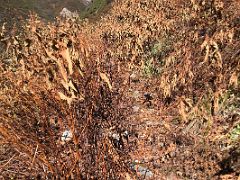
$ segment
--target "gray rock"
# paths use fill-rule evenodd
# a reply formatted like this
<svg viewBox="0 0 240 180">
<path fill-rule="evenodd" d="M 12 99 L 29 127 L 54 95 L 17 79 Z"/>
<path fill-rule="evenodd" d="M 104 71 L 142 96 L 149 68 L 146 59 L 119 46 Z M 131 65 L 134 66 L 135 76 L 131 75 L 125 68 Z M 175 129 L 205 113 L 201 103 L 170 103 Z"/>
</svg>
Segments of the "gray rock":
<svg viewBox="0 0 240 180">
<path fill-rule="evenodd" d="M 3 59 L 2 61 L 3 63 L 8 65 L 13 63 L 13 60 L 10 58 L 6 58 L 8 59 Z"/>
<path fill-rule="evenodd" d="M 84 0 L 82 1 L 85 6 L 91 5 L 89 4 L 92 3 L 92 0 Z"/>
<path fill-rule="evenodd" d="M 61 12 L 60 11 L 60 16 L 64 17 L 62 18 L 67 18 L 72 19 L 80 17 L 79 16 L 77 12 L 72 12 L 66 8 L 63 8 Z"/>
<path fill-rule="evenodd" d="M 120 141 L 120 135 L 115 133 L 114 133 L 110 136 L 115 140 Z"/>
<path fill-rule="evenodd" d="M 67 142 L 71 140 L 73 136 L 72 132 L 70 130 L 66 130 L 62 133 L 61 140 L 63 142 Z"/>
<path fill-rule="evenodd" d="M 140 106 L 133 106 L 132 109 L 133 107 L 133 112 L 138 112 L 140 108 L 138 107 Z"/>
<path fill-rule="evenodd" d="M 145 178 L 152 178 L 154 174 L 153 173 L 153 172 L 148 169 L 148 168 L 136 163 L 137 162 L 139 161 L 135 161 L 135 162 L 131 164 L 131 169 L 132 169 Z"/>
</svg>

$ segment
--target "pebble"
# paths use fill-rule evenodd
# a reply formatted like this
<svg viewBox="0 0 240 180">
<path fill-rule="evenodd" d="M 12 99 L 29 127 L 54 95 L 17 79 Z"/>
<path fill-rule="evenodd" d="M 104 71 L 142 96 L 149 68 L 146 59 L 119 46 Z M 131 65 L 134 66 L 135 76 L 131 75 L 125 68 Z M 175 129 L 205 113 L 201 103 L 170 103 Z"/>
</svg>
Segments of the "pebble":
<svg viewBox="0 0 240 180">
<path fill-rule="evenodd" d="M 63 142 L 67 142 L 71 140 L 73 136 L 72 132 L 70 130 L 66 130 L 62 133 L 61 140 Z"/>
<path fill-rule="evenodd" d="M 130 80 L 133 82 L 138 82 L 139 81 L 139 77 L 136 73 L 132 73 L 130 76 Z"/>
<path fill-rule="evenodd" d="M 10 64 L 14 61 L 13 60 L 9 58 L 7 59 L 3 59 L 2 62 L 9 65 Z"/>
<path fill-rule="evenodd" d="M 92 4 L 92 0 L 83 0 L 84 5 L 86 6 L 90 4 L 91 2 Z"/>
<path fill-rule="evenodd" d="M 110 136 L 115 140 L 120 141 L 120 135 L 115 133 L 114 133 Z"/>
<path fill-rule="evenodd" d="M 138 107 L 140 106 L 133 106 L 132 109 L 133 107 L 133 112 L 138 112 L 140 108 Z"/>
<path fill-rule="evenodd" d="M 74 12 L 72 12 L 66 8 L 63 8 L 61 12 L 60 11 L 60 16 L 62 16 L 64 18 L 70 18 L 71 19 L 79 17 L 78 13 Z"/>
<path fill-rule="evenodd" d="M 132 95 L 134 99 L 135 97 L 135 99 L 139 98 L 140 94 L 140 92 L 138 91 L 134 91 Z"/>
<path fill-rule="evenodd" d="M 146 178 L 152 178 L 153 176 L 153 172 L 148 169 L 148 168 L 138 164 L 135 163 L 139 161 L 135 161 L 135 162 L 131 164 L 131 168 L 134 170 L 140 175 Z"/>
</svg>

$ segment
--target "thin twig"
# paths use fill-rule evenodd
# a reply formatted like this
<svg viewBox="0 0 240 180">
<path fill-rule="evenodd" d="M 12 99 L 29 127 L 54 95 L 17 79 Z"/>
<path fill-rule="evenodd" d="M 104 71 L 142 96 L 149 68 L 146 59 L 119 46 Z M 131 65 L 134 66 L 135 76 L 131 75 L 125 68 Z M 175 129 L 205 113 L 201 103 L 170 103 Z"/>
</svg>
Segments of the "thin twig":
<svg viewBox="0 0 240 180">
<path fill-rule="evenodd" d="M 3 169 L 6 165 L 10 163 L 10 161 L 15 157 L 15 153 L 5 164 L 0 167 L 0 169 Z"/>
<path fill-rule="evenodd" d="M 35 150 L 34 156 L 32 161 L 32 165 L 30 166 L 33 166 L 35 158 L 36 158 L 37 151 L 38 149 L 38 144 Z"/>
<path fill-rule="evenodd" d="M 6 169 L 7 172 L 18 174 L 25 175 L 26 176 L 28 174 L 21 172 L 19 172 L 18 170 L 18 172 L 11 170 Z"/>
</svg>

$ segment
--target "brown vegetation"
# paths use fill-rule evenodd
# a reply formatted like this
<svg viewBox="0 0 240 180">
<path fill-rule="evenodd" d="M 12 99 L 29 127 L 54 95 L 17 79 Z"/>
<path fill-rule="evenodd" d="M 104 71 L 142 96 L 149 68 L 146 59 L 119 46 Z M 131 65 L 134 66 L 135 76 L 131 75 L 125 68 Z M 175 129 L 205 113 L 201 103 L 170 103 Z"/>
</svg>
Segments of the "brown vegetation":
<svg viewBox="0 0 240 180">
<path fill-rule="evenodd" d="M 240 57 L 240 3 L 236 0 L 223 1 L 219 0 L 206 1 L 202 0 L 185 1 L 181 0 L 168 1 L 160 0 L 128 0 L 126 1 L 113 1 L 111 11 L 98 22 L 90 23 L 88 21 L 60 20 L 47 25 L 33 15 L 24 27 L 24 31 L 18 34 L 5 32 L 4 25 L 0 36 L 1 40 L 0 89 L 0 140 L 0 171 L 3 177 L 57 177 L 91 179 L 100 179 L 137 178 L 138 175 L 131 171 L 130 165 L 133 160 L 148 160 L 147 165 L 154 173 L 154 179 L 177 178 L 201 179 L 238 178 L 240 171 L 239 141 L 240 137 L 239 85 Z M 67 142 L 60 141 L 62 134 L 66 129 L 74 133 L 72 139 Z M 145 99 L 131 97 L 128 89 L 140 90 Z M 131 110 L 136 102 L 144 112 L 135 114 Z M 126 129 L 129 133 L 126 141 L 122 135 Z M 132 73 L 138 74 L 139 78 L 132 80 Z M 120 134 L 117 143 L 112 134 Z"/>
</svg>

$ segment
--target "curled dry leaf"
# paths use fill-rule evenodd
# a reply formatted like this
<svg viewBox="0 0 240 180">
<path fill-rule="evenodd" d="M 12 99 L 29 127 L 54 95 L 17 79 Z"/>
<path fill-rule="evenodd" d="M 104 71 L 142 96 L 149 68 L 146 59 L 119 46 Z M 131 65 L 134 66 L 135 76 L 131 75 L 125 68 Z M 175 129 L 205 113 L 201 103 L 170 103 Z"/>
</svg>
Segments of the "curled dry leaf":
<svg viewBox="0 0 240 180">
<path fill-rule="evenodd" d="M 234 72 L 231 76 L 230 81 L 229 79 L 229 84 L 234 86 L 235 87 L 239 86 L 238 85 L 238 76 L 237 72 Z"/>
<path fill-rule="evenodd" d="M 185 122 L 187 119 L 187 114 L 185 110 L 185 106 L 183 101 L 181 100 L 179 104 L 179 113 L 182 117 Z"/>
<path fill-rule="evenodd" d="M 112 90 L 112 86 L 109 79 L 106 74 L 102 73 L 100 73 L 100 76 L 102 80 L 106 83 L 107 83 L 107 84 L 109 88 L 111 92 Z"/>
<path fill-rule="evenodd" d="M 67 60 L 69 73 L 71 75 L 73 72 L 73 66 L 69 51 L 69 48 L 65 48 L 67 49 L 62 50 L 60 54 L 61 54 L 64 59 Z"/>
<path fill-rule="evenodd" d="M 52 53 L 45 48 L 45 53 L 46 51 L 47 56 L 56 62 L 59 68 L 61 74 L 65 82 L 67 82 L 68 79 L 67 74 L 67 73 L 63 64 L 63 63 L 60 62 L 56 57 L 52 55 Z"/>
<path fill-rule="evenodd" d="M 74 85 L 71 80 L 68 82 L 68 83 L 62 80 L 61 82 L 65 89 L 68 91 L 71 89 L 75 91 L 76 92 L 78 92 L 75 86 Z"/>
<path fill-rule="evenodd" d="M 70 106 L 72 102 L 76 97 L 73 92 L 71 97 L 69 97 L 67 96 L 61 92 L 58 92 L 59 96 L 62 100 L 66 100 L 69 106 Z"/>
<path fill-rule="evenodd" d="M 67 82 L 68 79 L 67 74 L 67 73 L 63 64 L 63 63 L 58 60 L 56 61 L 59 68 L 61 74 L 65 82 Z"/>
</svg>

